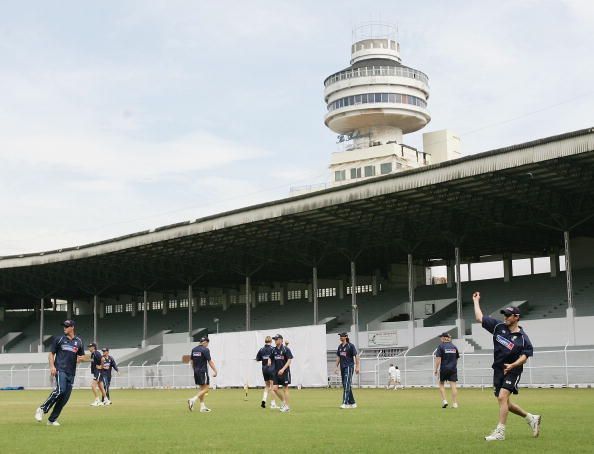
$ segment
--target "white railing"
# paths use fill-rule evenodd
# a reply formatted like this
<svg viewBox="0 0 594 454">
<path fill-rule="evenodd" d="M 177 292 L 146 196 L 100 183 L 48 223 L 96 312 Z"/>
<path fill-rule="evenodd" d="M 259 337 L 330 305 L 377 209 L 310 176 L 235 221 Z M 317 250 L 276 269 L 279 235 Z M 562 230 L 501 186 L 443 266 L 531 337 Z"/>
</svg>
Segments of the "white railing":
<svg viewBox="0 0 594 454">
<path fill-rule="evenodd" d="M 559 350 L 537 351 L 525 366 L 520 386 L 563 386 L 594 385 L 594 349 L 574 349 L 566 347 Z M 408 352 L 392 357 L 380 356 L 361 359 L 361 372 L 355 383 L 364 387 L 385 387 L 388 381 L 388 367 L 392 363 L 400 369 L 402 386 L 408 387 L 436 386 L 436 378 L 433 374 L 434 357 L 430 355 L 420 356 L 409 356 Z M 194 387 L 193 369 L 187 364 L 178 363 L 174 364 L 135 365 L 121 366 L 119 373 L 114 372 L 112 376 L 112 388 L 181 388 Z M 458 385 L 470 387 L 492 387 L 492 353 L 463 353 L 458 364 Z M 15 365 L 8 369 L 0 369 L 0 387 L 53 388 L 53 379 L 50 375 L 48 368 L 31 366 L 23 368 Z M 89 388 L 91 379 L 89 365 L 78 367 L 74 388 Z M 340 376 L 334 375 L 334 366 L 332 360 L 328 365 L 329 376 L 328 381 L 330 386 L 340 385 Z"/>
</svg>

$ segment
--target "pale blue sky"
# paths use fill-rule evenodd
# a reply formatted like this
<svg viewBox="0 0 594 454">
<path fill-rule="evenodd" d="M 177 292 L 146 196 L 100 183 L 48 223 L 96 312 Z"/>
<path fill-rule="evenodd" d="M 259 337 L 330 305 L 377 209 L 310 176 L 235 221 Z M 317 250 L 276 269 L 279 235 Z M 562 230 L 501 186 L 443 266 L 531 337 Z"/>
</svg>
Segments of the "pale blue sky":
<svg viewBox="0 0 594 454">
<path fill-rule="evenodd" d="M 403 63 L 426 72 L 430 76 L 432 121 L 425 131 L 449 128 L 460 134 L 464 153 L 468 154 L 594 125 L 594 2 L 578 1 L 375 1 L 371 11 L 366 1 L 166 1 L 45 2 L 0 2 L 0 207 L 0 255 L 72 246 L 287 196 L 290 186 L 327 181 L 330 153 L 336 150 L 335 135 L 323 126 L 322 82 L 326 76 L 348 65 L 352 26 L 373 19 L 398 24 Z M 420 132 L 404 137 L 407 143 L 420 146 Z"/>
</svg>

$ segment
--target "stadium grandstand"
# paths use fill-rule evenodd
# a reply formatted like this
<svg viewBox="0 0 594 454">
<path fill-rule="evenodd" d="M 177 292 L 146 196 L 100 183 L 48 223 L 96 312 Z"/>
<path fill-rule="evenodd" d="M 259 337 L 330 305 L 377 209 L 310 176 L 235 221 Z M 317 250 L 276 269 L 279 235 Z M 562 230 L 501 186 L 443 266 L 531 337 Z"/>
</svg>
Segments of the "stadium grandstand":
<svg viewBox="0 0 594 454">
<path fill-rule="evenodd" d="M 412 356 L 431 355 L 438 333 L 448 329 L 466 353 L 467 363 L 487 355 L 491 342 L 474 323 L 470 296 L 474 289 L 482 290 L 486 312 L 495 312 L 512 302 L 523 309 L 523 321 L 537 348 L 585 350 L 593 344 L 594 291 L 594 129 L 585 129 L 323 190 L 76 247 L 0 258 L 0 369 L 29 367 L 45 362 L 43 352 L 62 319 L 75 318 L 84 341 L 107 342 L 118 351 L 124 365 L 177 362 L 165 352 L 167 343 L 186 345 L 201 334 L 260 330 L 308 325 L 324 325 L 329 337 L 327 351 L 335 348 L 335 333 L 347 329 L 373 363 L 368 369 L 368 384 L 378 381 L 383 358 L 394 356 L 408 362 L 410 384 L 431 384 L 431 374 L 414 374 Z M 504 278 L 461 282 L 460 266 L 488 262 L 502 262 Z M 548 273 L 513 276 L 512 260 L 544 258 L 551 264 Z M 437 284 L 426 279 L 426 269 L 441 264 L 448 268 L 448 282 Z M 570 382 L 592 382 L 592 372 L 580 369 L 582 376 Z M 580 362 L 592 360 L 591 351 Z"/>
</svg>

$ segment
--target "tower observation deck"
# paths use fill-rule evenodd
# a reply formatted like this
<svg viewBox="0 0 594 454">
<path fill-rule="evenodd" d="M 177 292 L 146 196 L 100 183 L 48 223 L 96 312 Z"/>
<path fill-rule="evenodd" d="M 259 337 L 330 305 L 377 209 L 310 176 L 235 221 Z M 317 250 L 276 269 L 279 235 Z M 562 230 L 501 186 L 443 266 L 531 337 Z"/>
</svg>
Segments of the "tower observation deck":
<svg viewBox="0 0 594 454">
<path fill-rule="evenodd" d="M 350 66 L 327 77 L 324 82 L 324 100 L 327 106 L 327 112 L 324 119 L 326 126 L 339 135 L 339 141 L 347 144 L 344 151 L 333 154 L 330 168 L 333 172 L 333 185 L 350 180 L 378 175 L 420 166 L 426 164 L 424 153 L 403 144 L 403 135 L 422 129 L 431 119 L 427 106 L 429 95 L 428 76 L 421 71 L 402 65 L 396 27 L 387 24 L 369 23 L 356 28 L 353 32 Z"/>
</svg>

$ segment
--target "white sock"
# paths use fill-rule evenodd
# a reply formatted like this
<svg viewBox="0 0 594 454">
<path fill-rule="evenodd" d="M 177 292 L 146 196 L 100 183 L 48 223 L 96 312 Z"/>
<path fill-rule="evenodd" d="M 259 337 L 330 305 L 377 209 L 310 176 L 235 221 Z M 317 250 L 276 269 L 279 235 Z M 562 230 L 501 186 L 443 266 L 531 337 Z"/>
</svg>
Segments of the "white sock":
<svg viewBox="0 0 594 454">
<path fill-rule="evenodd" d="M 531 422 L 531 421 L 533 417 L 533 415 L 529 413 L 527 413 L 527 414 L 524 418 L 527 422 Z"/>
<path fill-rule="evenodd" d="M 273 398 L 271 401 L 271 404 L 272 406 L 276 406 L 276 402 Z"/>
<path fill-rule="evenodd" d="M 505 430 L 505 425 L 500 423 L 497 426 L 496 430 L 501 431 L 499 432 L 504 432 Z"/>
<path fill-rule="evenodd" d="M 206 408 L 205 404 L 206 403 L 202 402 L 201 401 L 200 406 L 201 409 Z"/>
<path fill-rule="evenodd" d="M 193 402 L 191 403 L 195 403 L 197 399 L 197 396 L 192 397 L 190 400 Z"/>
<path fill-rule="evenodd" d="M 267 400 L 268 395 L 268 391 L 266 388 L 263 393 L 262 401 L 266 402 Z"/>
</svg>

